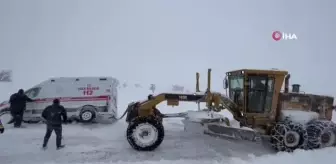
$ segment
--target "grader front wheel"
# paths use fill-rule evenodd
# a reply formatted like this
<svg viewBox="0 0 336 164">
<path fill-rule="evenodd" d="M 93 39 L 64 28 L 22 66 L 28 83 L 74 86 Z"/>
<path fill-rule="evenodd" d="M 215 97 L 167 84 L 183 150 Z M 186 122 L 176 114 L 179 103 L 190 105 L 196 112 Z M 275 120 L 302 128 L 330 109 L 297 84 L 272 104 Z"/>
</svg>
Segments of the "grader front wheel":
<svg viewBox="0 0 336 164">
<path fill-rule="evenodd" d="M 274 149 L 278 151 L 292 152 L 293 151 L 298 148 L 305 149 L 307 143 L 307 139 L 308 137 L 307 132 L 304 127 L 300 124 L 289 121 L 283 121 L 285 122 L 280 122 L 275 125 L 271 131 L 271 144 Z"/>
<path fill-rule="evenodd" d="M 136 150 L 141 151 L 152 151 L 156 149 L 162 142 L 164 138 L 164 128 L 161 121 L 155 117 L 137 117 L 130 122 L 126 133 L 127 140 L 132 147 Z"/>
</svg>

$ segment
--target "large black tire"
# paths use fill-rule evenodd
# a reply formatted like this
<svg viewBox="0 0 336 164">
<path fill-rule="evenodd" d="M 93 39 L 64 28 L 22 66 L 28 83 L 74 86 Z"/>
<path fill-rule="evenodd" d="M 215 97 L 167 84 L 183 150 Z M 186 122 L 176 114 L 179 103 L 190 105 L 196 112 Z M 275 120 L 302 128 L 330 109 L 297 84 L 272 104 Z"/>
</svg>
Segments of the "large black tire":
<svg viewBox="0 0 336 164">
<path fill-rule="evenodd" d="M 96 117 L 96 112 L 95 107 L 91 106 L 84 106 L 81 111 L 79 115 L 80 121 L 80 122 L 87 123 L 92 123 L 93 121 Z"/>
<path fill-rule="evenodd" d="M 308 140 L 308 145 L 307 145 L 309 149 L 315 149 L 327 147 L 336 146 L 336 124 L 331 121 L 325 120 L 314 120 L 307 123 Z"/>
<path fill-rule="evenodd" d="M 126 132 L 126 135 L 128 143 L 136 150 L 141 151 L 152 151 L 159 147 L 162 142 L 164 138 L 164 128 L 160 120 L 155 117 L 137 117 L 130 122 Z M 143 138 L 145 137 L 149 137 L 147 139 Z"/>
<path fill-rule="evenodd" d="M 271 133 L 271 144 L 273 148 L 277 151 L 281 151 L 290 152 L 294 151 L 296 149 L 306 149 L 307 142 L 308 138 L 307 132 L 303 125 L 301 124 L 286 120 L 287 121 L 280 122 L 278 123 L 272 128 Z"/>
</svg>

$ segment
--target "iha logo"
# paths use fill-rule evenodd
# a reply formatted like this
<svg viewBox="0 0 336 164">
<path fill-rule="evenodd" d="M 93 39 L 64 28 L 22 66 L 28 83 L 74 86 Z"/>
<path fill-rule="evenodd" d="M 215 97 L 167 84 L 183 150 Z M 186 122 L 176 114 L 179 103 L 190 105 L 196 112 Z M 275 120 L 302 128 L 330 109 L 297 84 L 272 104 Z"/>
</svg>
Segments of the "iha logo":
<svg viewBox="0 0 336 164">
<path fill-rule="evenodd" d="M 297 34 L 291 33 L 287 33 L 278 31 L 274 31 L 272 34 L 272 38 L 276 41 L 285 40 L 296 40 L 298 39 L 296 35 Z"/>
</svg>

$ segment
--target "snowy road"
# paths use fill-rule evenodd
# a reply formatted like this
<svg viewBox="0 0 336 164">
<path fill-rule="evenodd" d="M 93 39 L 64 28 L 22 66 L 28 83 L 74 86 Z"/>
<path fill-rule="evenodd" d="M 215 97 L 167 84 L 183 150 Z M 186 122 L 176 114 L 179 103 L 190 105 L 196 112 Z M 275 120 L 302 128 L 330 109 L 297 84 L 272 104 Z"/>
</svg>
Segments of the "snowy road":
<svg viewBox="0 0 336 164">
<path fill-rule="evenodd" d="M 206 136 L 196 136 L 183 132 L 183 127 L 181 121 L 177 119 L 169 119 L 165 121 L 166 132 L 166 136 L 164 141 L 160 148 L 153 152 L 136 152 L 130 147 L 125 139 L 126 122 L 121 121 L 111 125 L 94 125 L 86 126 L 78 124 L 73 124 L 64 126 L 64 141 L 67 146 L 66 149 L 55 151 L 55 135 L 50 139 L 48 150 L 44 151 L 40 149 L 42 140 L 44 133 L 44 125 L 26 125 L 28 128 L 19 129 L 7 128 L 7 132 L 1 135 L 0 143 L 1 147 L 0 154 L 0 160 L 2 164 L 19 164 L 23 163 L 27 164 L 66 163 L 133 163 L 141 162 L 146 163 L 170 162 L 179 163 L 227 163 L 231 164 L 240 163 L 259 163 L 268 162 L 276 163 L 287 159 L 289 163 L 298 163 L 303 160 L 307 160 L 311 162 L 318 160 L 332 160 L 336 152 L 336 148 L 330 148 L 312 152 L 297 151 L 294 154 L 280 153 L 276 155 L 258 147 L 260 146 L 249 143 L 235 143 Z M 309 158 L 314 157 L 314 159 Z"/>
<path fill-rule="evenodd" d="M 164 122 L 166 136 L 161 146 L 155 152 L 139 152 L 135 151 L 130 147 L 125 138 L 126 122 L 122 120 L 111 125 L 91 125 L 71 124 L 63 126 L 64 142 L 67 148 L 56 151 L 55 140 L 55 135 L 53 134 L 49 142 L 48 149 L 44 151 L 40 149 L 45 131 L 45 125 L 41 124 L 37 125 L 25 124 L 26 128 L 18 129 L 13 129 L 12 126 L 5 125 L 7 131 L 0 136 L 0 164 L 75 164 L 79 163 L 102 164 L 125 164 L 130 163 L 135 164 L 139 163 L 153 164 L 151 163 L 198 164 L 218 163 L 227 164 L 284 164 L 296 164 L 300 163 L 305 164 L 314 164 L 322 162 L 320 161 L 333 163 L 333 159 L 336 153 L 336 148 L 330 148 L 314 151 L 297 151 L 291 154 L 285 153 L 275 153 L 258 145 L 249 142 L 239 143 L 215 138 L 208 136 L 191 134 L 184 132 L 182 123 L 180 119 L 166 119 Z M 180 112 L 194 108 L 195 104 L 189 105 L 187 104 L 172 108 L 166 108 L 164 104 L 157 107 L 164 113 Z M 145 94 L 138 93 L 136 94 L 120 94 L 121 107 L 125 107 L 128 102 L 143 98 Z M 5 117 L 2 116 L 3 122 L 7 122 Z M 139 90 L 138 92 L 146 93 Z"/>
<path fill-rule="evenodd" d="M 95 125 L 85 126 L 77 124 L 73 124 L 64 126 L 64 141 L 67 146 L 65 150 L 55 151 L 55 137 L 53 136 L 50 141 L 48 150 L 44 151 L 40 149 L 44 133 L 44 125 L 25 125 L 30 127 L 28 128 L 18 129 L 8 128 L 6 132 L 1 137 L 0 143 L 1 147 L 0 154 L 1 163 L 15 164 L 22 163 L 43 163 L 53 161 L 59 163 L 75 163 L 88 162 L 93 163 L 98 161 L 103 162 L 115 162 L 119 161 L 128 162 L 148 161 L 173 160 L 203 160 L 210 161 L 214 160 L 221 161 L 225 159 L 229 156 L 233 157 L 237 156 L 245 158 L 255 150 L 255 145 L 253 149 L 247 149 L 246 144 L 239 144 L 240 147 L 236 145 L 233 150 L 233 143 L 229 141 L 225 141 L 206 136 L 196 136 L 183 132 L 183 126 L 180 120 L 174 119 L 169 119 L 165 121 L 166 132 L 166 136 L 164 141 L 160 148 L 153 152 L 136 152 L 130 147 L 125 139 L 125 134 L 126 124 L 122 121 L 112 125 Z M 267 153 L 258 151 L 257 155 Z M 240 149 L 244 150 L 237 153 L 235 152 Z"/>
</svg>

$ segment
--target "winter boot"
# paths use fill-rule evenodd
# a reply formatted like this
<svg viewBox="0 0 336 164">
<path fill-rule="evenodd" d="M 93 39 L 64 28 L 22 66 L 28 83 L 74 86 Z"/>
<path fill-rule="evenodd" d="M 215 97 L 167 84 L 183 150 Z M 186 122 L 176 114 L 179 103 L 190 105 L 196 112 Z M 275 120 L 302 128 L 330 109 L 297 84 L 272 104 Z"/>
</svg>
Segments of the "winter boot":
<svg viewBox="0 0 336 164">
<path fill-rule="evenodd" d="M 65 145 L 59 145 L 61 146 L 57 146 L 57 150 L 61 149 L 65 147 Z"/>
</svg>

